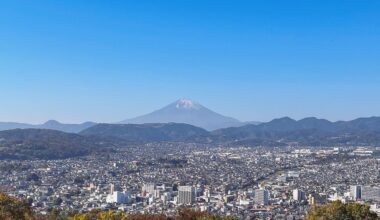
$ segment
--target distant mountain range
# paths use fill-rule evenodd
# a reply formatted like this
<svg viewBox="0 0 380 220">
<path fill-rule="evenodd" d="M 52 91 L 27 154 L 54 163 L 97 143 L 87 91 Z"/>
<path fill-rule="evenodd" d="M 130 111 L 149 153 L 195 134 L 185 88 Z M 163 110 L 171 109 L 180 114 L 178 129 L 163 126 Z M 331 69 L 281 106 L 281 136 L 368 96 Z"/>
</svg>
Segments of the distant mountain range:
<svg viewBox="0 0 380 220">
<path fill-rule="evenodd" d="M 208 130 L 213 130 L 222 128 L 242 126 L 248 124 L 259 124 L 260 122 L 253 121 L 251 122 L 240 122 L 239 120 L 219 114 L 207 108 L 196 102 L 189 99 L 180 99 L 158 110 L 148 114 L 134 118 L 121 121 L 117 124 L 135 124 L 158 123 L 181 123 L 193 125 Z M 87 122 L 80 124 L 65 124 L 54 120 L 50 120 L 42 124 L 36 125 L 23 123 L 7 122 L 0 122 L 0 131 L 19 128 L 22 129 L 28 128 L 45 129 L 49 129 L 72 133 L 77 133 L 96 124 L 93 122 Z"/>
<path fill-rule="evenodd" d="M 380 117 L 362 118 L 350 121 L 345 121 L 331 122 L 327 120 L 314 118 L 307 118 L 297 121 L 287 117 L 276 119 L 269 122 L 256 125 L 251 124 L 238 127 L 233 127 L 215 130 L 210 132 L 190 125 L 174 123 L 164 124 L 145 124 L 141 125 L 131 124 L 127 125 L 107 124 L 98 124 L 79 133 L 85 135 L 114 138 L 118 138 L 131 141 L 180 141 L 210 143 L 228 143 L 252 145 L 254 146 L 261 145 L 281 146 L 290 144 L 297 145 L 323 146 L 336 145 L 380 145 Z"/>
<path fill-rule="evenodd" d="M 245 124 L 236 119 L 219 114 L 207 108 L 196 102 L 189 99 L 180 99 L 158 110 L 152 112 L 148 114 L 134 118 L 125 120 L 120 122 L 122 124 L 134 124 L 157 123 L 182 123 L 189 124 L 206 129 L 207 130 L 212 130 L 229 127 L 234 127 L 241 126 Z"/>
<path fill-rule="evenodd" d="M 350 121 L 343 121 L 333 122 L 323 119 L 318 119 L 313 117 L 307 118 L 297 121 L 288 117 L 277 119 L 275 119 L 269 122 L 256 125 L 247 125 L 235 128 L 220 129 L 210 133 L 214 141 L 234 141 L 238 143 L 249 143 L 250 141 L 257 142 L 264 142 L 269 141 L 276 144 L 295 144 L 315 146 L 344 145 L 380 145 L 380 117 L 361 118 Z"/>
<path fill-rule="evenodd" d="M 137 144 L 144 142 L 179 142 L 198 143 L 221 144 L 229 146 L 275 146 L 279 147 L 291 145 L 310 146 L 380 146 L 380 117 L 361 118 L 350 121 L 331 122 L 327 120 L 314 118 L 306 118 L 298 121 L 285 117 L 256 125 L 251 124 L 238 127 L 232 127 L 209 131 L 192 125 L 180 123 L 121 124 L 97 124 L 87 128 L 75 134 L 46 129 L 17 129 L 0 131 L 0 159 L 59 159 L 77 156 L 81 156 L 96 152 L 107 151 L 114 146 L 127 146 L 131 143 Z"/>
<path fill-rule="evenodd" d="M 28 128 L 43 129 L 49 129 L 61 131 L 71 133 L 77 133 L 96 124 L 97 123 L 91 122 L 87 122 L 80 124 L 64 124 L 54 120 L 50 120 L 42 124 L 36 125 L 23 123 L 7 122 L 0 122 L 0 131 L 14 129 L 24 129 Z"/>
<path fill-rule="evenodd" d="M 65 124 L 52 120 L 40 125 L 6 122 L 0 122 L 0 159 L 58 159 L 86 155 L 108 149 L 109 146 L 125 146 L 131 144 L 146 142 L 181 142 L 255 146 L 286 146 L 290 145 L 311 146 L 380 146 L 380 117 L 360 118 L 350 121 L 331 122 L 327 120 L 310 117 L 298 121 L 287 117 L 276 119 L 265 123 L 247 122 L 243 123 L 235 119 L 218 114 L 195 102 L 188 99 L 181 99 L 169 105 L 146 115 L 113 124 L 98 124 L 91 122 L 87 122 L 80 124 Z"/>
</svg>

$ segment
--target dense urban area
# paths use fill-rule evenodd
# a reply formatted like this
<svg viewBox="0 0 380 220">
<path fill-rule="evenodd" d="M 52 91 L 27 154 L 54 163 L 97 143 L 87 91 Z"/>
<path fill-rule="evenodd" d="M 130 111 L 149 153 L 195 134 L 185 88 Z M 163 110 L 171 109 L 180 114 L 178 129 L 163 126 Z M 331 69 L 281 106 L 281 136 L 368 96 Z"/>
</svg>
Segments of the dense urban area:
<svg viewBox="0 0 380 220">
<path fill-rule="evenodd" d="M 231 147 L 220 145 L 198 144 L 174 142 L 155 142 L 119 148 L 114 151 L 74 158 L 55 160 L 0 160 L 0 190 L 12 196 L 27 200 L 35 212 L 43 214 L 48 213 L 53 209 L 59 209 L 65 212 L 87 212 L 94 209 L 107 210 L 120 210 L 130 213 L 163 213 L 167 215 L 175 215 L 179 207 L 185 207 L 224 216 L 233 216 L 240 219 L 259 218 L 282 219 L 303 219 L 313 205 L 326 203 L 330 201 L 355 202 L 370 205 L 372 211 L 380 213 L 380 185 L 379 156 L 380 148 L 356 146 L 348 147 L 254 147 L 239 146 Z"/>
</svg>

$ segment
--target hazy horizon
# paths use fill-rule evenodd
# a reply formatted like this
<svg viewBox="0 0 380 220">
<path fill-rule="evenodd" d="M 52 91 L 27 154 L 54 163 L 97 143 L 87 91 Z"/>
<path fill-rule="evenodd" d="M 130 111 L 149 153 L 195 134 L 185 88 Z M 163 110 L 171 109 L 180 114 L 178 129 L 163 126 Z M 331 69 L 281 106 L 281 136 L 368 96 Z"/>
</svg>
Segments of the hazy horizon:
<svg viewBox="0 0 380 220">
<path fill-rule="evenodd" d="M 49 121 L 57 121 L 61 123 L 71 124 L 78 124 L 87 122 L 104 123 L 119 123 L 124 120 L 127 120 L 142 116 L 159 110 L 173 103 L 168 103 L 168 104 L 159 108 L 152 110 L 148 112 L 142 113 L 139 115 L 134 116 L 118 120 L 112 121 L 97 121 L 93 120 L 81 121 L 63 121 L 53 118 L 48 119 L 43 121 L 36 122 L 14 121 L 0 121 L 1 122 L 7 122 L 24 123 L 36 125 L 43 124 Z M 343 121 L 350 121 L 355 119 L 362 118 L 379 117 L 379 115 L 357 116 L 359 117 L 344 119 L 332 120 L 327 118 L 323 118 L 312 115 L 298 118 L 289 116 L 290 115 L 284 115 L 276 117 L 266 120 L 241 120 L 237 118 L 235 118 L 241 122 L 258 122 L 263 123 L 268 122 L 272 120 L 286 117 L 290 117 L 291 119 L 298 120 L 313 117 L 313 118 L 324 119 L 328 120 L 332 122 Z M 216 110 L 212 109 L 209 109 L 215 112 L 220 114 L 221 113 Z M 202 103 L 198 103 L 200 104 L 204 107 L 208 108 L 208 107 L 202 104 Z M 234 118 L 234 117 L 227 115 L 221 115 L 225 116 L 230 117 Z M 196 100 L 191 100 L 196 102 Z M 185 98 L 180 98 L 183 99 Z M 179 100 L 181 99 L 176 99 Z"/>
<path fill-rule="evenodd" d="M 380 115 L 380 104 L 378 100 L 380 77 L 380 44 L 379 1 L 320 1 L 316 3 L 309 2 L 247 1 L 171 1 L 105 2 L 97 1 L 86 2 L 70 1 L 58 2 L 17 0 L 0 2 L 0 122 L 18 122 L 38 124 L 52 119 L 67 123 L 78 123 L 86 121 L 105 122 L 115 122 L 152 112 L 182 97 L 190 98 L 218 113 L 244 121 L 267 121 L 284 116 L 299 119 L 311 116 L 335 121 Z"/>
</svg>

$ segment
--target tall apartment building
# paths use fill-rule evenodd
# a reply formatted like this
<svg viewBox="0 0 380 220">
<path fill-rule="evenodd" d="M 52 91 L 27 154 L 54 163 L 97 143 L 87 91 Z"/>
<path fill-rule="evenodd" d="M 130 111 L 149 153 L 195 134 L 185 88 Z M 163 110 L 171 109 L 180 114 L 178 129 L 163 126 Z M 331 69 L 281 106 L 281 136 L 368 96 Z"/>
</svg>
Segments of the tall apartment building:
<svg viewBox="0 0 380 220">
<path fill-rule="evenodd" d="M 269 192 L 267 190 L 263 189 L 256 189 L 254 192 L 254 199 L 253 199 L 255 204 L 260 205 L 267 205 L 269 201 Z"/>
<path fill-rule="evenodd" d="M 177 199 L 178 204 L 185 204 L 183 205 L 193 204 L 194 201 L 195 203 L 195 188 L 191 186 L 179 186 L 178 191 L 178 201 Z"/>
<path fill-rule="evenodd" d="M 115 190 L 115 186 L 112 182 L 110 185 L 110 193 L 108 194 L 113 194 Z"/>
<path fill-rule="evenodd" d="M 352 199 L 356 201 L 356 200 L 361 199 L 361 186 L 357 185 L 354 185 L 350 186 L 350 195 L 352 198 Z"/>
<path fill-rule="evenodd" d="M 293 200 L 297 201 L 301 201 L 306 199 L 305 193 L 302 191 L 298 189 L 294 189 L 293 192 Z"/>
<path fill-rule="evenodd" d="M 142 190 L 143 193 L 146 193 L 154 195 L 155 193 L 156 188 L 156 184 L 152 183 L 147 183 L 143 185 Z"/>
</svg>

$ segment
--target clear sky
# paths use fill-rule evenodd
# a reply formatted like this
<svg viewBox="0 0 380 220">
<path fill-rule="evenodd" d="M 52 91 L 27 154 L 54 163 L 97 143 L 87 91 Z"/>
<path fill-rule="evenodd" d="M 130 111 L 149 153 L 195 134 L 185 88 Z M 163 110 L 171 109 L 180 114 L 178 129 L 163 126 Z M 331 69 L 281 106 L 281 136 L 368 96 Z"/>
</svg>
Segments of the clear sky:
<svg viewBox="0 0 380 220">
<path fill-rule="evenodd" d="M 180 0 L 124 1 L 70 0 L 59 1 L 27 0 L 1 0 L 0 5 L 0 121 L 12 121 L 38 123 L 51 119 L 67 122 L 95 121 L 100 122 L 115 122 L 152 111 L 183 97 L 191 98 L 220 113 L 242 120 L 266 121 L 277 117 L 288 116 L 298 119 L 309 116 L 314 116 L 334 120 L 380 115 L 380 1 L 354 0 L 283 1 L 259 0 L 242 1 Z"/>
</svg>

